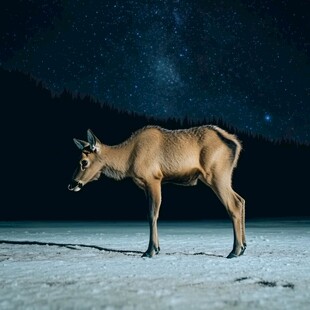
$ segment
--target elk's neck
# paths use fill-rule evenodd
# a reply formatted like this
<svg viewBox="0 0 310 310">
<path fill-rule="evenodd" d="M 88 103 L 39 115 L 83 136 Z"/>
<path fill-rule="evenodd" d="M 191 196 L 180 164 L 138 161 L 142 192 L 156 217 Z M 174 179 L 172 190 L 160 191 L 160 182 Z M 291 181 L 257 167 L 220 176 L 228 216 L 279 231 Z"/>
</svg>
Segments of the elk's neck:
<svg viewBox="0 0 310 310">
<path fill-rule="evenodd" d="M 118 180 L 120 180 L 126 177 L 127 175 L 128 169 L 128 165 L 130 154 L 130 150 L 128 145 L 122 146 L 106 146 L 105 144 L 104 148 L 103 157 L 103 162 L 105 163 L 102 170 L 102 173 L 108 177 Z"/>
</svg>

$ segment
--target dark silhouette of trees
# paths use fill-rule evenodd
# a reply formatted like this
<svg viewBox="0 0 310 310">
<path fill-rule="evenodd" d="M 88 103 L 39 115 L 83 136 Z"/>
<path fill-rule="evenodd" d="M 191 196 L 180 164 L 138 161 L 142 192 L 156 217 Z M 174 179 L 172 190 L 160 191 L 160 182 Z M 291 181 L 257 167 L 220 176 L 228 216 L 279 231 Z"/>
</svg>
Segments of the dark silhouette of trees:
<svg viewBox="0 0 310 310">
<path fill-rule="evenodd" d="M 52 94 L 44 85 L 27 75 L 17 72 L 10 72 L 0 69 L 1 89 L 1 123 L 2 145 L 1 150 L 2 206 L 0 210 L 0 220 L 45 219 L 90 220 L 145 219 L 147 203 L 143 192 L 136 187 L 130 180 L 116 181 L 103 177 L 98 181 L 89 185 L 79 193 L 68 192 L 67 187 L 79 158 L 79 151 L 73 143 L 72 138 L 86 139 L 86 130 L 90 127 L 104 143 L 111 145 L 120 143 L 131 135 L 136 130 L 146 125 L 153 124 L 172 129 L 183 128 L 210 123 L 215 124 L 237 134 L 243 144 L 243 150 L 236 170 L 234 174 L 233 184 L 236 189 L 246 200 L 247 205 L 246 212 L 248 217 L 310 216 L 310 210 L 307 204 L 307 182 L 309 169 L 310 147 L 289 141 L 270 141 L 260 136 L 238 131 L 222 121 L 215 119 L 193 124 L 187 117 L 184 121 L 173 119 L 159 120 L 111 108 L 107 103 L 100 103 L 94 97 L 74 95 L 65 89 L 61 95 Z M 168 184 L 163 187 L 163 202 L 161 212 L 161 219 L 192 219 L 227 218 L 226 211 L 213 193 L 202 184 L 186 188 Z"/>
</svg>

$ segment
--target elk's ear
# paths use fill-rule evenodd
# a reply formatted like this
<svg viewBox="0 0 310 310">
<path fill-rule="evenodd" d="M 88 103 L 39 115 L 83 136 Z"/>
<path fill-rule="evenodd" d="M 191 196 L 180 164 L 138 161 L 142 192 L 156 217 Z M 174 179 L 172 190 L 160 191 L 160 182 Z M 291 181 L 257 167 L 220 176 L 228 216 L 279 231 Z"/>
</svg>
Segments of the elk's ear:
<svg viewBox="0 0 310 310">
<path fill-rule="evenodd" d="M 76 139 L 74 138 L 73 140 L 77 147 L 81 150 L 82 150 L 86 147 L 89 146 L 89 143 L 82 140 Z"/>
<path fill-rule="evenodd" d="M 100 141 L 93 133 L 89 128 L 87 131 L 87 139 L 89 144 L 92 151 L 98 151 L 100 146 Z"/>
</svg>

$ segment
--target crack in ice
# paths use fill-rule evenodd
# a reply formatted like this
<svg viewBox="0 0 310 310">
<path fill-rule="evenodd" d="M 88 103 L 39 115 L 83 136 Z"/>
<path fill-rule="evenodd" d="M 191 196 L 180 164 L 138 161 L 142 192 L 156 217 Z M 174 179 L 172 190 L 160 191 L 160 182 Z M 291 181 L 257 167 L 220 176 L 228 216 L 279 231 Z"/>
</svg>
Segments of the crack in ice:
<svg viewBox="0 0 310 310">
<path fill-rule="evenodd" d="M 132 256 L 132 254 L 143 254 L 143 252 L 141 251 L 129 250 L 122 250 L 107 248 L 102 247 L 94 245 L 78 244 L 68 244 L 51 242 L 29 241 L 20 241 L 4 240 L 0 240 L 0 244 L 5 244 L 26 245 L 36 245 L 51 246 L 55 246 L 67 248 L 73 250 L 80 250 L 80 249 L 76 247 L 92 248 L 101 251 L 119 253 Z M 165 255 L 194 255 L 192 256 L 202 255 L 214 257 L 225 258 L 223 255 L 211 254 L 203 252 L 188 253 L 182 252 L 174 252 L 172 253 L 162 253 Z"/>
</svg>

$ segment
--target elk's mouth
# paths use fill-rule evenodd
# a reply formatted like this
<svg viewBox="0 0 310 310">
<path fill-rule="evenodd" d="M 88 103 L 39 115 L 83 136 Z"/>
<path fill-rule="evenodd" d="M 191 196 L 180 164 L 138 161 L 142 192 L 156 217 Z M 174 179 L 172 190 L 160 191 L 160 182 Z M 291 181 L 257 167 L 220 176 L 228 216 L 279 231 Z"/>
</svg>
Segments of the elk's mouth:
<svg viewBox="0 0 310 310">
<path fill-rule="evenodd" d="M 76 181 L 72 181 L 72 183 L 68 185 L 68 189 L 71 191 L 78 192 L 76 191 L 80 191 L 83 186 L 84 185 L 80 182 Z"/>
</svg>

